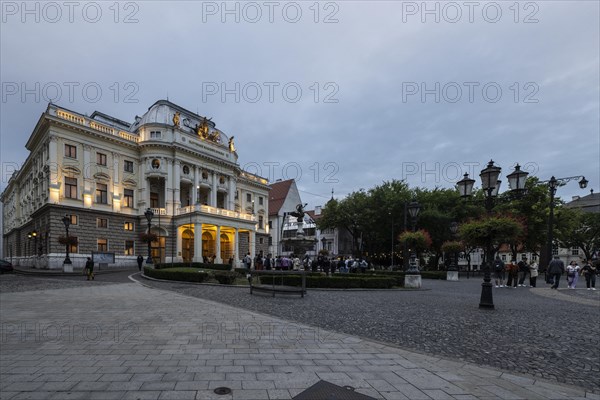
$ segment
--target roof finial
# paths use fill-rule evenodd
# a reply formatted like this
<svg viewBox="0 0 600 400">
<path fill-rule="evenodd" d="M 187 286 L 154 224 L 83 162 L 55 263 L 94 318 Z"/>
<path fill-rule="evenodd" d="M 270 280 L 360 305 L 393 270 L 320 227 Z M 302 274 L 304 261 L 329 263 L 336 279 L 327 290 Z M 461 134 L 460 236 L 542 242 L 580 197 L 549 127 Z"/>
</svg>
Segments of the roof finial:
<svg viewBox="0 0 600 400">
<path fill-rule="evenodd" d="M 332 188 L 331 193 L 332 194 L 331 199 L 332 201 L 334 198 L 334 188 Z"/>
<path fill-rule="evenodd" d="M 166 99 L 168 102 L 169 100 L 169 95 L 167 90 Z"/>
</svg>

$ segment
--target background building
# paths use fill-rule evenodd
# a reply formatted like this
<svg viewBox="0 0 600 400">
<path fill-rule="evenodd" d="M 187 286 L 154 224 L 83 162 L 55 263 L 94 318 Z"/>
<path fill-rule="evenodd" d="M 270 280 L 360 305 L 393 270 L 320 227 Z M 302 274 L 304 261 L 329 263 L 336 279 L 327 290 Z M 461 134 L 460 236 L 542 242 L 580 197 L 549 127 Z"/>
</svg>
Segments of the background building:
<svg viewBox="0 0 600 400">
<path fill-rule="evenodd" d="M 65 236 L 64 215 L 70 219 L 70 236 L 76 237 L 78 244 L 71 247 L 73 265 L 82 266 L 92 251 L 114 252 L 117 265 L 134 265 L 138 254 L 147 256 L 147 245 L 141 241 L 140 234 L 148 232 L 148 223 L 143 213 L 150 207 L 153 213 L 150 231 L 158 236 L 151 244 L 153 258 L 158 262 L 202 261 L 211 256 L 216 263 L 240 260 L 247 251 L 252 254 L 268 248 L 269 185 L 266 179 L 240 170 L 233 138 L 217 129 L 215 123 L 168 101 L 160 100 L 151 106 L 146 113 L 129 123 L 99 112 L 88 116 L 50 104 L 38 121 L 26 145 L 30 153 L 22 168 L 14 173 L 0 199 L 3 204 L 3 231 L 4 253 L 15 265 L 60 268 L 65 257 L 65 246 L 58 243 L 58 237 Z"/>
</svg>

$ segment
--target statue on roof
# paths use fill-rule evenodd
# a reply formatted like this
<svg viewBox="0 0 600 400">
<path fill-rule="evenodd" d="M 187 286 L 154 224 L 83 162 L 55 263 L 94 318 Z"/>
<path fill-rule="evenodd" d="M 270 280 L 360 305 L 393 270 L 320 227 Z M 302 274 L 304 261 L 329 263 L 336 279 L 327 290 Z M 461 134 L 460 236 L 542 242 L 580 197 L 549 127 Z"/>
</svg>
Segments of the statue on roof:
<svg viewBox="0 0 600 400">
<path fill-rule="evenodd" d="M 208 138 L 209 124 L 212 118 L 210 119 L 206 119 L 208 118 L 204 117 L 202 122 L 198 125 L 198 123 L 195 127 L 196 133 L 203 139 L 204 139 Z"/>
<path fill-rule="evenodd" d="M 230 136 L 228 144 L 230 153 L 231 152 L 235 152 L 236 151 L 234 143 L 234 136 Z"/>
<path fill-rule="evenodd" d="M 174 127 L 179 127 L 180 125 L 180 112 L 176 111 L 174 115 L 172 120 Z"/>
</svg>

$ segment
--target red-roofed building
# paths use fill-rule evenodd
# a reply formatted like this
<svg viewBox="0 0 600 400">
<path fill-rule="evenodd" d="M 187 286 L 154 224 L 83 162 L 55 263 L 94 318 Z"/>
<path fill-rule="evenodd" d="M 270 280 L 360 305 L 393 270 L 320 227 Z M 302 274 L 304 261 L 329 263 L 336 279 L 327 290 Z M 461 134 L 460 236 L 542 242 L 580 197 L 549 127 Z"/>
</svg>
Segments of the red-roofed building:
<svg viewBox="0 0 600 400">
<path fill-rule="evenodd" d="M 297 188 L 295 180 L 289 179 L 290 180 L 276 181 L 270 185 L 268 208 L 269 212 L 268 219 L 270 237 L 269 240 L 269 252 L 274 255 L 280 254 L 282 250 L 280 247 L 280 240 L 282 236 L 286 213 L 295 211 L 297 205 L 302 203 L 299 192 Z"/>
</svg>

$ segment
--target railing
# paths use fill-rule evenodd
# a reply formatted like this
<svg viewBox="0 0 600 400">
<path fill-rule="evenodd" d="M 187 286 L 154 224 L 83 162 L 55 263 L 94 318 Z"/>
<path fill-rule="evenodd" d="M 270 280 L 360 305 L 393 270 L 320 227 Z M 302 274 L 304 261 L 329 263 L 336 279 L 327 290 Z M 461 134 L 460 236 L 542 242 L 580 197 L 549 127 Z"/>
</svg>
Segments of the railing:
<svg viewBox="0 0 600 400">
<path fill-rule="evenodd" d="M 167 215 L 166 208 L 151 208 L 151 210 L 154 214 L 155 215 Z"/>
<path fill-rule="evenodd" d="M 178 210 L 178 215 L 181 215 L 197 211 L 209 214 L 222 216 L 256 222 L 256 217 L 251 214 L 242 213 L 230 210 L 204 205 L 199 204 L 194 206 L 189 206 L 183 207 Z"/>
<path fill-rule="evenodd" d="M 83 126 L 87 126 L 93 129 L 103 133 L 111 135 L 120 137 L 126 140 L 133 142 L 139 142 L 139 138 L 136 136 L 124 131 L 119 130 L 109 126 L 69 113 L 62 110 L 57 110 L 56 115 L 61 118 L 66 120 Z"/>
</svg>

